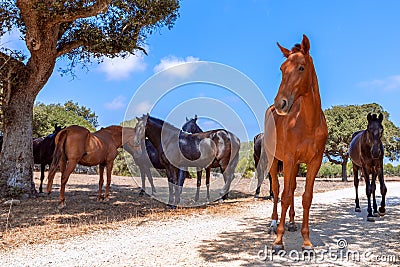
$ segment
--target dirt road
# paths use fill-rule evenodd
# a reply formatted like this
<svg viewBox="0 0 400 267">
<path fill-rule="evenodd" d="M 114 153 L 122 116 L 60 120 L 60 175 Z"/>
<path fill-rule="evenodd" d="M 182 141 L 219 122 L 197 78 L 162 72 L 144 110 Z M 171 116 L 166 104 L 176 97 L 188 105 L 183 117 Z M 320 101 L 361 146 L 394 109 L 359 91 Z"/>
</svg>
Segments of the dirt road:
<svg viewBox="0 0 400 267">
<path fill-rule="evenodd" d="M 387 201 L 387 215 L 372 222 L 366 222 L 366 198 L 364 192 L 364 187 L 360 189 L 362 213 L 354 213 L 354 188 L 348 188 L 314 194 L 310 223 L 311 231 L 311 240 L 315 247 L 315 256 L 309 261 L 301 259 L 302 236 L 299 230 L 294 233 L 286 232 L 284 238 L 286 255 L 271 255 L 269 249 L 274 237 L 266 233 L 272 208 L 272 201 L 248 202 L 238 208 L 237 212 L 226 214 L 210 214 L 207 209 L 200 209 L 197 215 L 179 216 L 160 221 L 150 221 L 145 219 L 138 224 L 127 225 L 114 229 L 98 231 L 90 234 L 41 244 L 25 245 L 15 250 L 0 252 L 0 266 L 230 266 L 266 266 L 295 265 L 302 266 L 306 264 L 322 266 L 363 266 L 380 265 L 385 266 L 400 265 L 400 182 L 387 183 L 388 190 Z M 301 198 L 296 197 L 296 221 L 301 222 Z"/>
</svg>

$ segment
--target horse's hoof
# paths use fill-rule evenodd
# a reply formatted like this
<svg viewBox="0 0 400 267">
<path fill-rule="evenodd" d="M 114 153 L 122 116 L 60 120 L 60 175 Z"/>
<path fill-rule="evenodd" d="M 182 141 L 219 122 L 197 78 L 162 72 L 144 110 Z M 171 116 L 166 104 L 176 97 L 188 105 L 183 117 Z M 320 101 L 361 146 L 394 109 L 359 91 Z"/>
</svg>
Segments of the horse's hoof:
<svg viewBox="0 0 400 267">
<path fill-rule="evenodd" d="M 272 251 L 274 254 L 278 254 L 280 251 L 284 250 L 284 248 L 283 244 L 279 245 L 275 244 L 274 243 L 272 247 Z"/>
<path fill-rule="evenodd" d="M 293 232 L 297 231 L 298 227 L 297 229 L 297 226 L 295 222 L 289 222 L 288 227 L 289 228 L 287 228 L 289 232 Z"/>
<path fill-rule="evenodd" d="M 144 190 L 140 190 L 139 195 L 140 196 L 144 196 L 145 195 L 145 191 Z"/>
<path fill-rule="evenodd" d="M 224 202 L 224 201 L 221 197 L 218 201 L 219 204 L 223 204 Z"/>
<path fill-rule="evenodd" d="M 373 215 L 375 217 L 380 217 L 380 216 L 378 212 L 374 212 Z"/>
<path fill-rule="evenodd" d="M 386 212 L 385 208 L 379 207 L 378 212 L 380 216 L 384 216 L 386 213 Z"/>
<path fill-rule="evenodd" d="M 310 246 L 302 246 L 302 251 L 314 251 L 314 249 L 312 245 Z"/>
<path fill-rule="evenodd" d="M 268 234 L 276 234 L 276 232 L 277 228 L 273 226 L 270 226 L 267 231 Z"/>
<path fill-rule="evenodd" d="M 375 222 L 375 218 L 372 216 L 367 216 L 367 221 L 371 222 Z"/>
<path fill-rule="evenodd" d="M 355 212 L 361 212 L 361 208 L 357 207 L 355 208 Z"/>
<path fill-rule="evenodd" d="M 178 207 L 175 205 L 167 204 L 166 207 L 167 210 L 174 210 Z"/>
<path fill-rule="evenodd" d="M 58 204 L 58 208 L 57 206 L 58 210 L 61 210 L 59 211 L 63 210 L 66 206 L 65 202 L 61 202 L 63 203 Z"/>
</svg>

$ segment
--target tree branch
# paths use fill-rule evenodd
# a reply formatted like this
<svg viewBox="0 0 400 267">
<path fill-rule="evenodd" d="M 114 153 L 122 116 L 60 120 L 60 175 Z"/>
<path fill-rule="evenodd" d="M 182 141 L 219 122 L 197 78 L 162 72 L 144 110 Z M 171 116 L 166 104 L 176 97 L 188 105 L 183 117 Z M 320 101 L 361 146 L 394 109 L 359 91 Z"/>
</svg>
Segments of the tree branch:
<svg viewBox="0 0 400 267">
<path fill-rule="evenodd" d="M 55 26 L 53 25 L 74 21 L 78 19 L 90 17 L 95 16 L 101 13 L 106 10 L 107 10 L 108 6 L 111 2 L 111 0 L 97 0 L 96 3 L 91 6 L 77 10 L 73 11 L 67 10 L 60 15 L 53 17 L 49 24 L 51 26 Z"/>
<path fill-rule="evenodd" d="M 78 48 L 84 45 L 85 43 L 84 41 L 80 40 L 75 40 L 77 41 L 73 41 L 60 45 L 57 49 L 57 57 L 61 56 L 70 52 L 77 48 Z"/>
<path fill-rule="evenodd" d="M 335 164 L 340 164 L 340 166 L 343 162 L 333 159 L 328 152 L 329 151 L 325 151 L 324 153 L 326 157 L 327 157 L 329 161 Z"/>
</svg>

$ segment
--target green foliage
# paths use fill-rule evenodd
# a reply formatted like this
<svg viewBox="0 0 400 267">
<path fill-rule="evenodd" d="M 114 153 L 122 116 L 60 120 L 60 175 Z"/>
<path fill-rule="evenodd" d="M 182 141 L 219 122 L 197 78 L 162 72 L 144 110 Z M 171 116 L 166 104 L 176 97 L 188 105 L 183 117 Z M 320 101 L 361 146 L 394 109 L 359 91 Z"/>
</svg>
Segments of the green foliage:
<svg viewBox="0 0 400 267">
<path fill-rule="evenodd" d="M 394 125 L 394 123 L 389 120 L 389 113 L 385 111 L 381 106 L 375 103 L 370 104 L 341 106 L 335 106 L 324 111 L 328 127 L 328 140 L 326 146 L 325 154 L 332 163 L 341 164 L 347 161 L 349 156 L 348 153 L 349 145 L 351 141 L 353 132 L 366 129 L 367 125 L 367 120 L 366 118 L 368 113 L 382 113 L 384 117 L 383 123 L 384 131 L 384 135 L 382 141 L 385 148 L 385 156 L 391 160 L 395 160 L 399 159 L 400 153 L 400 129 Z"/>
<path fill-rule="evenodd" d="M 340 165 L 334 164 L 330 162 L 323 162 L 317 175 L 317 177 L 324 178 L 329 178 L 340 177 L 342 174 L 342 169 Z"/>
<path fill-rule="evenodd" d="M 84 113 L 77 113 L 77 111 L 84 111 L 87 113 L 84 115 L 91 119 L 92 122 L 97 122 L 97 116 L 87 108 L 83 106 L 78 106 L 78 103 L 73 104 L 74 109 L 72 109 L 71 101 L 66 102 L 67 106 L 59 104 L 52 104 L 46 105 L 42 103 L 38 103 L 34 105 L 33 126 L 33 136 L 34 138 L 46 136 L 54 131 L 54 124 L 64 127 L 72 125 L 79 125 L 84 127 L 91 131 L 95 131 L 95 127 L 87 120 L 81 115 Z"/>
</svg>

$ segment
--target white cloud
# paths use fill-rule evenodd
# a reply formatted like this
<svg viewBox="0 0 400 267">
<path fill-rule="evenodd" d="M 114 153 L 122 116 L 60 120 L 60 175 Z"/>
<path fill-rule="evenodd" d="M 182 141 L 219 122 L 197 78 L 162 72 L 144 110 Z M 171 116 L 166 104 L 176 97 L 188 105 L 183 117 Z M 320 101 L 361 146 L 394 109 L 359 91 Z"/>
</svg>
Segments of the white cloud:
<svg viewBox="0 0 400 267">
<path fill-rule="evenodd" d="M 152 106 L 148 101 L 146 101 L 139 103 L 135 108 L 135 114 L 137 114 L 139 116 L 143 114 L 149 113 Z"/>
<path fill-rule="evenodd" d="M 400 90 L 400 75 L 392 75 L 394 76 L 389 76 L 382 79 L 377 79 L 369 81 L 367 81 L 359 83 L 359 86 L 376 90 L 391 91 Z"/>
<path fill-rule="evenodd" d="M 110 102 L 105 103 L 105 108 L 109 110 L 119 110 L 125 108 L 126 104 L 126 98 L 123 96 L 118 96 L 115 98 Z"/>
<path fill-rule="evenodd" d="M 124 59 L 122 58 L 112 58 L 114 59 L 106 58 L 100 65 L 99 70 L 106 74 L 108 80 L 122 80 L 128 78 L 133 72 L 137 72 L 144 71 L 147 65 L 144 61 L 144 53 L 139 53 L 135 55 L 131 55 Z"/>
<path fill-rule="evenodd" d="M 182 64 L 195 62 L 199 61 L 199 58 L 191 56 L 189 56 L 185 58 L 179 58 L 173 55 L 162 58 L 159 64 L 155 66 L 153 70 L 154 70 L 155 73 L 165 70 L 169 70 L 168 71 L 171 75 L 185 77 L 190 74 L 191 74 L 193 70 L 192 66 Z M 177 68 L 169 69 L 171 68 L 179 65 L 183 65 L 181 67 Z"/>
</svg>

